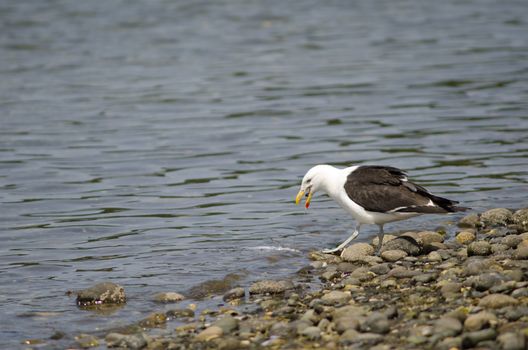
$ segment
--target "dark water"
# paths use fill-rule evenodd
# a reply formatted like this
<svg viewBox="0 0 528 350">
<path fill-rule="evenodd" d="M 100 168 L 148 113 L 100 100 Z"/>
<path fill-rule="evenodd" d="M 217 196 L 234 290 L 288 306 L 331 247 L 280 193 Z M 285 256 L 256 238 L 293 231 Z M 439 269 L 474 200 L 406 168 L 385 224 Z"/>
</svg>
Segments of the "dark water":
<svg viewBox="0 0 528 350">
<path fill-rule="evenodd" d="M 250 274 L 240 282 L 286 276 L 305 264 L 307 250 L 333 246 L 346 238 L 353 222 L 333 203 L 319 196 L 307 215 L 292 203 L 301 177 L 312 164 L 385 164 L 407 169 L 414 180 L 477 210 L 501 206 L 516 208 L 527 205 L 528 142 L 528 1 L 515 1 L 262 1 L 38 1 L 14 1 L 0 3 L 0 345 L 15 348 L 26 338 L 47 338 L 59 330 L 70 336 L 134 322 L 157 308 L 149 301 L 156 291 L 183 291 L 202 282 L 245 270 Z M 105 279 L 124 285 L 131 302 L 109 316 L 78 310 L 73 299 L 64 295 L 67 290 L 84 288 Z M 423 217 L 387 225 L 386 230 L 429 229 L 448 224 L 457 217 Z M 366 226 L 362 239 L 369 239 L 376 228 Z"/>
</svg>

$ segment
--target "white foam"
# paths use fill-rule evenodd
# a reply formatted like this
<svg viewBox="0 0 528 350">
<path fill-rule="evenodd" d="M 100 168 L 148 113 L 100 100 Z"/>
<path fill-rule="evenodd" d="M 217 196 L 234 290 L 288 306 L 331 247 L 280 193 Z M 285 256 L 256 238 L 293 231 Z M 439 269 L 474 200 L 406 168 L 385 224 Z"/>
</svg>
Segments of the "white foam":
<svg viewBox="0 0 528 350">
<path fill-rule="evenodd" d="M 248 247 L 249 249 L 256 250 L 263 250 L 282 251 L 287 251 L 292 252 L 301 253 L 301 251 L 293 248 L 277 246 L 258 246 L 254 247 Z"/>
</svg>

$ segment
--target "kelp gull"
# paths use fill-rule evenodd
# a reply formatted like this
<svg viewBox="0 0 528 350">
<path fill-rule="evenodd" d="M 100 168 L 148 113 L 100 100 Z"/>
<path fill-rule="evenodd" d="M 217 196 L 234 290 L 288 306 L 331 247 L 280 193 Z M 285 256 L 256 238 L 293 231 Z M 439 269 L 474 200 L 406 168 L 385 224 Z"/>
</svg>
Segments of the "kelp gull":
<svg viewBox="0 0 528 350">
<path fill-rule="evenodd" d="M 379 226 L 379 243 L 377 248 L 378 254 L 381 248 L 384 234 L 383 225 L 387 223 L 405 219 L 423 214 L 440 214 L 463 211 L 469 208 L 455 206 L 458 202 L 434 195 L 423 187 L 408 181 L 406 173 L 398 168 L 386 166 L 353 166 L 341 169 L 328 165 L 317 165 L 310 169 L 303 178 L 300 189 L 296 197 L 295 203 L 299 204 L 303 196 L 306 196 L 306 208 L 308 208 L 313 194 L 320 190 L 324 192 L 337 202 L 340 206 L 353 216 L 357 222 L 355 229 L 351 236 L 334 249 L 323 250 L 324 253 L 333 253 L 341 250 L 354 239 L 358 236 L 362 224 L 375 224 Z"/>
</svg>

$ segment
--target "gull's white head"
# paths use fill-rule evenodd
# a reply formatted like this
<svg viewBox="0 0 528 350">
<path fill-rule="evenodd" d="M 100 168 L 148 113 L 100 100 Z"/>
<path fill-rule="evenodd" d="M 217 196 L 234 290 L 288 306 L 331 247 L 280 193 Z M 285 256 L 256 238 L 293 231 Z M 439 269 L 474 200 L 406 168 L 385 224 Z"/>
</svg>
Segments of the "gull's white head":
<svg viewBox="0 0 528 350">
<path fill-rule="evenodd" d="M 299 204 L 303 196 L 307 196 L 306 197 L 305 207 L 308 208 L 313 194 L 319 190 L 323 190 L 327 191 L 327 181 L 331 176 L 337 169 L 332 166 L 328 165 L 316 165 L 307 172 L 303 178 L 300 189 L 296 197 L 295 202 L 297 204 Z"/>
</svg>

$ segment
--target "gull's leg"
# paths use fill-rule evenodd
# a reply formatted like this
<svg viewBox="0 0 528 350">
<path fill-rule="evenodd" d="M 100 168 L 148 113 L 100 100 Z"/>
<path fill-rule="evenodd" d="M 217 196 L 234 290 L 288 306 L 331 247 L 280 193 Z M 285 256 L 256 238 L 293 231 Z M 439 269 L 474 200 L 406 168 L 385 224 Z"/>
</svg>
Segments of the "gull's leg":
<svg viewBox="0 0 528 350">
<path fill-rule="evenodd" d="M 355 229 L 351 236 L 345 240 L 345 241 L 335 248 L 333 249 L 325 249 L 321 251 L 326 254 L 333 253 L 340 251 L 346 247 L 350 242 L 358 236 L 361 224 L 358 224 Z"/>
<path fill-rule="evenodd" d="M 384 236 L 383 225 L 377 225 L 379 226 L 378 239 L 379 240 L 377 249 L 376 250 L 376 255 L 379 255 L 381 250 L 382 245 Z"/>
</svg>

